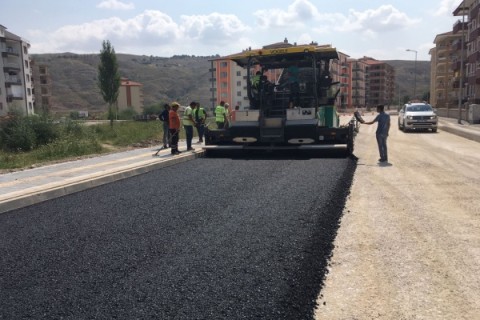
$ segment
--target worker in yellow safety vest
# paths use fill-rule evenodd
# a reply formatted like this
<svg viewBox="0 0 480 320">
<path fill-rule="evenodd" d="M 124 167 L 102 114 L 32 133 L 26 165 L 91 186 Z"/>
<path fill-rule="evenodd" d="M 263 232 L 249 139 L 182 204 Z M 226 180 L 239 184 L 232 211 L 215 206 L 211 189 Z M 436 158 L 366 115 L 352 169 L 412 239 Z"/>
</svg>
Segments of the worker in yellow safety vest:
<svg viewBox="0 0 480 320">
<path fill-rule="evenodd" d="M 203 143 L 203 140 L 205 128 L 205 124 L 207 116 L 206 112 L 204 108 L 199 105 L 201 104 L 197 102 L 197 105 L 194 111 L 194 117 L 198 134 L 199 139 L 197 143 Z"/>
<path fill-rule="evenodd" d="M 218 129 L 222 129 L 225 127 L 226 119 L 226 114 L 225 103 L 224 101 L 220 101 L 220 103 L 215 109 L 215 116 L 217 127 Z"/>
<path fill-rule="evenodd" d="M 183 123 L 185 130 L 186 135 L 187 151 L 193 151 L 192 145 L 193 133 L 193 128 L 196 124 L 194 119 L 193 116 L 195 108 L 196 108 L 197 104 L 196 102 L 192 101 L 189 106 L 187 106 L 184 112 L 183 119 Z"/>
</svg>

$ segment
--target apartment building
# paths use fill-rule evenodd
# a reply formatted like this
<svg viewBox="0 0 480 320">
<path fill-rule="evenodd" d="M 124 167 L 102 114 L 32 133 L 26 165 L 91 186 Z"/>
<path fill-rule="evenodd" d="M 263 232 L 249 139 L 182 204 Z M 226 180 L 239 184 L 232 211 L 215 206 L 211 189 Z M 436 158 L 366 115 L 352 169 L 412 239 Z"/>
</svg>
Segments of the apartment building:
<svg viewBox="0 0 480 320">
<path fill-rule="evenodd" d="M 348 61 L 350 69 L 350 82 L 349 80 L 350 90 L 351 94 L 349 95 L 347 104 L 349 108 L 357 108 L 362 107 L 366 105 L 366 86 L 365 88 L 366 68 L 367 66 L 365 62 L 360 60 L 355 59 L 351 59 Z"/>
<path fill-rule="evenodd" d="M 434 41 L 435 47 L 429 51 L 431 58 L 431 70 L 430 93 L 430 103 L 438 108 L 450 108 L 458 105 L 458 99 L 460 83 L 461 43 L 461 34 L 451 31 L 436 36 Z"/>
<path fill-rule="evenodd" d="M 470 104 L 480 104 L 480 15 L 480 0 L 464 0 L 453 12 L 454 16 L 458 16 L 462 17 L 462 23 L 466 24 L 466 28 L 459 29 L 458 24 L 454 25 L 453 32 L 461 35 L 464 34 L 465 38 L 466 50 L 459 50 L 466 55 L 465 64 L 463 69 L 465 78 L 463 91 L 461 89 L 462 102 L 466 102 Z M 460 71 L 456 68 L 455 71 L 458 75 Z"/>
<path fill-rule="evenodd" d="M 0 65 L 1 72 L 0 73 L 0 116 L 6 115 L 10 112 L 15 111 L 27 115 L 34 114 L 34 100 L 31 64 L 29 53 L 30 44 L 24 39 L 6 30 L 6 26 L 0 25 L 0 50 L 1 54 Z"/>
<path fill-rule="evenodd" d="M 392 102 L 393 104 L 395 88 L 395 71 L 393 67 L 386 63 L 370 57 L 364 57 L 358 60 L 365 64 L 365 106 L 368 108 L 372 108 L 381 104 L 389 106 Z"/>
<path fill-rule="evenodd" d="M 451 31 L 436 35 L 434 42 L 435 47 L 430 50 L 432 75 L 430 87 L 431 93 L 431 104 L 440 109 L 446 109 L 441 113 L 448 116 L 451 109 L 458 110 L 458 106 L 462 106 L 474 104 L 480 104 L 480 0 L 463 0 L 453 12 L 453 16 L 462 17 L 453 26 Z"/>
<path fill-rule="evenodd" d="M 342 52 L 338 51 L 339 60 L 334 60 L 330 66 L 330 70 L 333 82 L 338 82 L 338 87 L 339 93 L 336 101 L 336 105 L 340 110 L 345 109 L 350 105 L 351 97 L 351 88 L 350 84 L 351 70 L 349 63 L 349 56 Z"/>
<path fill-rule="evenodd" d="M 121 83 L 119 88 L 119 92 L 117 101 L 118 111 L 133 109 L 136 113 L 141 114 L 143 111 L 144 104 L 143 85 L 140 83 L 132 81 L 127 78 L 121 78 Z"/>
<path fill-rule="evenodd" d="M 52 94 L 52 82 L 48 66 L 44 64 L 37 64 L 34 59 L 31 61 L 32 73 L 32 81 L 34 97 L 34 109 L 35 113 L 39 114 L 44 113 L 49 113 L 52 102 L 51 100 Z"/>
<path fill-rule="evenodd" d="M 220 59 L 211 61 L 212 65 L 212 69 L 211 69 L 213 76 L 211 80 L 212 82 L 212 93 L 211 104 L 212 110 L 220 101 L 224 101 L 233 107 L 238 105 L 242 109 L 248 105 L 247 89 L 245 83 L 247 77 L 247 73 L 246 69 L 240 67 L 233 61 Z"/>
</svg>

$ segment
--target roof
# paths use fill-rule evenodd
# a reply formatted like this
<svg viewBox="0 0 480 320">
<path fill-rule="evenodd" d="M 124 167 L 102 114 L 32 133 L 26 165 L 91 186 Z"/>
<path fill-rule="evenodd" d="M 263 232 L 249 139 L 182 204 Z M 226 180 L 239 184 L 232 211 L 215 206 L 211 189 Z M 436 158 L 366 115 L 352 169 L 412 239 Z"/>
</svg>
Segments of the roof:
<svg viewBox="0 0 480 320">
<path fill-rule="evenodd" d="M 315 44 L 303 45 L 294 45 L 287 43 L 277 43 L 273 45 L 266 46 L 260 49 L 250 49 L 234 54 L 214 59 L 215 60 L 230 60 L 235 61 L 238 65 L 245 66 L 249 63 L 266 65 L 285 64 L 310 60 L 311 56 L 313 55 L 318 59 L 338 59 L 338 54 L 336 49 L 330 46 L 325 45 L 321 46 Z"/>
</svg>

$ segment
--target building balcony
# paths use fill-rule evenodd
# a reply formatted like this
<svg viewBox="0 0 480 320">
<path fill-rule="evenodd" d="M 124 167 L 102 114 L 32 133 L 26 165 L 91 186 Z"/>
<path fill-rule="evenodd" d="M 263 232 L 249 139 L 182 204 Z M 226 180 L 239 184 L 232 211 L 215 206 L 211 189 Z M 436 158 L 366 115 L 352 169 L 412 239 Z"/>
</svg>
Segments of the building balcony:
<svg viewBox="0 0 480 320">
<path fill-rule="evenodd" d="M 477 39 L 480 35 L 480 28 L 476 28 L 478 29 L 473 30 L 469 33 L 469 37 L 470 41 L 473 41 Z"/>
<path fill-rule="evenodd" d="M 19 51 L 14 49 L 10 47 L 9 47 L 4 50 L 2 50 L 2 57 L 14 56 L 19 57 L 20 55 Z"/>
<path fill-rule="evenodd" d="M 21 69 L 20 65 L 17 63 L 6 63 L 8 64 L 4 64 L 3 68 L 5 72 L 12 71 L 20 71 Z"/>
<path fill-rule="evenodd" d="M 5 83 L 8 84 L 22 84 L 22 81 L 21 81 L 20 77 L 16 76 L 5 76 Z"/>
<path fill-rule="evenodd" d="M 477 16 L 479 12 L 480 4 L 478 1 L 475 1 L 475 3 L 471 9 L 470 13 L 469 14 L 470 17 L 475 17 Z"/>
<path fill-rule="evenodd" d="M 468 63 L 477 64 L 475 63 L 480 62 L 480 53 L 478 50 L 477 52 L 473 52 L 475 53 L 469 55 L 467 59 L 468 61 Z"/>
<path fill-rule="evenodd" d="M 459 20 L 453 25 L 453 34 L 455 34 L 460 33 L 461 35 L 462 30 L 468 30 L 468 27 L 467 22 L 463 22 Z"/>
</svg>

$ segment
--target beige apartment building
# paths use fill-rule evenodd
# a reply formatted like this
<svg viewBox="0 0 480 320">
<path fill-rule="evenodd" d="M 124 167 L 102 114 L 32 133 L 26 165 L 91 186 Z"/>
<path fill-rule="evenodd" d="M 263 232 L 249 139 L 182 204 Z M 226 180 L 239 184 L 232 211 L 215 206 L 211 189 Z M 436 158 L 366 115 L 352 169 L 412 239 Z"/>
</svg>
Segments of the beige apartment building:
<svg viewBox="0 0 480 320">
<path fill-rule="evenodd" d="M 461 36 L 451 31 L 436 36 L 434 41 L 435 47 L 430 50 L 431 60 L 430 102 L 435 108 L 450 108 L 458 105 L 458 99 L 460 80 L 460 45 Z"/>
<path fill-rule="evenodd" d="M 27 115 L 34 114 L 34 104 L 35 100 L 33 90 L 33 86 L 31 64 L 29 53 L 30 43 L 24 39 L 6 30 L 7 28 L 0 24 L 0 50 L 1 54 L 0 63 L 0 116 L 6 115 L 10 112 L 15 111 Z"/>
<path fill-rule="evenodd" d="M 459 106 L 466 111 L 471 105 L 480 104 L 480 0 L 465 0 L 460 2 L 457 8 L 453 11 L 453 15 L 461 18 L 453 25 L 452 30 L 436 35 L 434 42 L 435 47 L 430 50 L 431 60 L 431 82 L 430 86 L 431 96 L 431 104 L 437 107 L 440 115 L 445 116 L 455 117 L 459 116 Z M 467 118 L 465 112 L 460 112 L 463 119 Z"/>
</svg>

